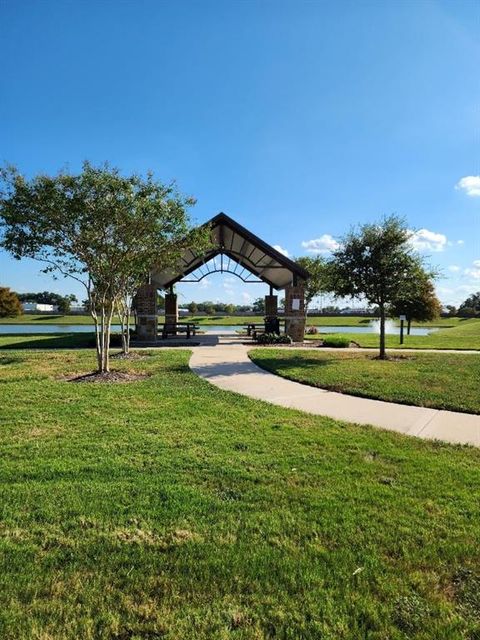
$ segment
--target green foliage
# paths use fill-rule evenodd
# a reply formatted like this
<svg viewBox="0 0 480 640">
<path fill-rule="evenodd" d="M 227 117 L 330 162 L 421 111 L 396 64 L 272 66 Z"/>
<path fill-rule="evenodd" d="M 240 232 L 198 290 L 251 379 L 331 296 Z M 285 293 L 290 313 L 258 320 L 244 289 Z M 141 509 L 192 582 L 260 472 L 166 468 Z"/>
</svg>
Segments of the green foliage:
<svg viewBox="0 0 480 640">
<path fill-rule="evenodd" d="M 340 335 L 326 335 L 322 337 L 322 345 L 326 347 L 345 348 L 350 347 L 350 339 Z"/>
<path fill-rule="evenodd" d="M 252 305 L 252 310 L 254 313 L 263 314 L 265 313 L 265 301 L 264 297 L 257 297 L 259 298 L 255 299 Z"/>
<path fill-rule="evenodd" d="M 405 315 L 407 319 L 409 328 L 412 320 L 421 322 L 434 320 L 440 316 L 442 309 L 441 303 L 437 297 L 435 291 L 434 286 L 428 274 L 423 269 L 419 268 L 414 275 L 413 273 L 409 282 L 405 284 L 404 288 L 397 296 L 388 309 L 389 314 L 395 317 L 401 315 Z"/>
<path fill-rule="evenodd" d="M 23 312 L 21 304 L 17 294 L 12 291 L 7 287 L 0 287 L 0 318 L 6 318 L 20 316 Z"/>
<path fill-rule="evenodd" d="M 403 220 L 396 216 L 385 217 L 380 223 L 363 225 L 357 230 L 353 230 L 343 238 L 339 248 L 333 252 L 333 259 L 330 265 L 330 275 L 333 293 L 342 297 L 348 296 L 366 299 L 369 303 L 378 305 L 380 312 L 380 357 L 385 358 L 385 321 L 386 305 L 392 304 L 402 296 L 402 292 L 408 290 L 416 294 L 415 277 L 420 271 L 425 272 L 421 258 L 414 253 L 409 242 L 411 234 Z M 432 277 L 434 272 L 429 272 L 427 276 Z"/>
<path fill-rule="evenodd" d="M 61 172 L 54 176 L 39 175 L 30 180 L 21 175 L 16 168 L 6 167 L 1 170 L 0 219 L 2 234 L 2 246 L 16 258 L 27 257 L 39 260 L 45 264 L 44 272 L 72 277 L 84 286 L 88 295 L 89 309 L 96 324 L 98 364 L 99 371 L 108 371 L 108 348 L 111 320 L 117 305 L 126 314 L 130 311 L 132 297 L 153 266 L 164 268 L 177 263 L 184 249 L 193 246 L 197 249 L 208 243 L 209 229 L 191 229 L 187 209 L 195 203 L 192 198 L 181 195 L 173 185 L 165 185 L 155 179 L 151 173 L 144 177 L 137 175 L 125 176 L 107 164 L 97 167 L 85 162 L 81 173 L 77 175 Z"/>
<path fill-rule="evenodd" d="M 458 315 L 461 317 L 480 317 L 480 291 L 473 294 L 466 299 L 460 306 L 458 310 Z"/>
<path fill-rule="evenodd" d="M 332 291 L 332 284 L 330 274 L 330 270 L 328 262 L 321 255 L 313 257 L 309 256 L 302 256 L 294 259 L 298 264 L 308 271 L 309 276 L 305 283 L 305 309 L 307 313 L 310 304 L 314 298 L 322 294 Z"/>
<path fill-rule="evenodd" d="M 289 336 L 284 334 L 278 335 L 274 333 L 264 333 L 257 336 L 256 341 L 259 344 L 292 344 L 292 338 Z"/>
</svg>

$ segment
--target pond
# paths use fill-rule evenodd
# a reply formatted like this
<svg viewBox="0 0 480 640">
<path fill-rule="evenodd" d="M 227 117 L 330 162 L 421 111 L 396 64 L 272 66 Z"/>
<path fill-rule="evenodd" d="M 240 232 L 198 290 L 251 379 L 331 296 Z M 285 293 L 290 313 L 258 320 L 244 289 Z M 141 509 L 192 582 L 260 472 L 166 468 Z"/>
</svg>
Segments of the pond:
<svg viewBox="0 0 480 640">
<path fill-rule="evenodd" d="M 28 334 L 63 333 L 86 333 L 95 331 L 93 325 L 43 324 L 0 324 L 0 334 Z M 379 333 L 378 322 L 374 321 L 366 326 L 317 326 L 317 332 L 322 333 Z M 243 325 L 200 325 L 200 331 L 210 334 L 232 334 L 243 328 Z M 425 336 L 439 329 L 435 328 L 412 327 L 410 335 Z M 399 334 L 399 327 L 394 323 L 389 321 L 386 325 L 386 333 L 391 334 Z M 120 331 L 120 325 L 112 325 L 112 331 Z"/>
<path fill-rule="evenodd" d="M 379 333 L 379 328 L 375 322 L 365 326 L 316 326 L 318 333 L 351 333 L 364 334 Z M 200 331 L 210 334 L 220 334 L 227 333 L 231 334 L 243 328 L 242 324 L 238 326 L 230 325 L 200 325 Z M 428 335 L 432 332 L 438 330 L 438 328 L 412 327 L 409 335 L 424 336 Z M 399 334 L 400 328 L 393 323 L 386 322 L 386 334 Z M 406 336 L 406 326 L 404 330 Z"/>
</svg>

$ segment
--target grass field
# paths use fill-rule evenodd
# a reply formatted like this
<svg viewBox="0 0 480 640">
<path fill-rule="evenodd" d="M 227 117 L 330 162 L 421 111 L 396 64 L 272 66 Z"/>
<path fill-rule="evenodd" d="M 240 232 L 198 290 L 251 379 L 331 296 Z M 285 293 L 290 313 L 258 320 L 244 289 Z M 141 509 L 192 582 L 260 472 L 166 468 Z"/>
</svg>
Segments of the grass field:
<svg viewBox="0 0 480 640">
<path fill-rule="evenodd" d="M 67 324 L 79 324 L 83 325 L 94 324 L 90 315 L 44 315 L 25 314 L 14 318 L 0 318 L 0 324 Z M 204 316 L 189 316 L 189 320 L 205 325 L 243 325 L 247 323 L 262 323 L 264 319 L 263 316 L 224 316 L 220 315 Z M 363 326 L 368 325 L 371 319 L 359 316 L 336 316 L 332 317 L 308 317 L 308 325 L 325 326 Z M 456 326 L 463 321 L 459 318 L 442 318 L 430 323 L 413 324 L 412 326 L 426 326 L 445 327 Z M 118 322 L 118 318 L 114 318 L 114 323 Z M 159 321 L 163 321 L 162 317 Z"/>
<path fill-rule="evenodd" d="M 480 511 L 477 491 L 480 481 L 480 450 L 407 438 L 371 428 L 349 425 L 284 409 L 219 390 L 193 375 L 187 367 L 188 352 L 179 350 L 158 353 L 132 363 L 118 362 L 115 367 L 151 373 L 147 381 L 107 386 L 67 383 L 62 376 L 89 371 L 94 363 L 93 351 L 21 351 L 0 352 L 0 505 L 0 636 L 2 640 L 225 639 L 345 640 L 472 639 L 480 635 Z"/>
<path fill-rule="evenodd" d="M 403 345 L 399 345 L 399 336 L 395 335 L 386 335 L 386 342 L 388 348 L 415 348 L 438 349 L 480 349 L 480 319 L 470 319 L 459 322 L 455 327 L 438 330 L 427 336 L 409 336 L 405 335 Z M 348 338 L 362 347 L 378 348 L 379 338 L 378 334 L 364 334 L 342 333 L 341 336 Z M 306 336 L 307 339 L 320 339 L 321 335 L 317 334 L 312 336 Z"/>
<path fill-rule="evenodd" d="M 472 354 L 440 353 L 396 354 L 396 360 L 380 361 L 373 354 L 347 351 L 328 352 L 321 349 L 312 350 L 268 349 L 261 348 L 249 352 L 250 358 L 260 366 L 283 377 L 311 385 L 359 396 L 421 406 L 475 413 L 480 413 L 480 355 Z"/>
</svg>

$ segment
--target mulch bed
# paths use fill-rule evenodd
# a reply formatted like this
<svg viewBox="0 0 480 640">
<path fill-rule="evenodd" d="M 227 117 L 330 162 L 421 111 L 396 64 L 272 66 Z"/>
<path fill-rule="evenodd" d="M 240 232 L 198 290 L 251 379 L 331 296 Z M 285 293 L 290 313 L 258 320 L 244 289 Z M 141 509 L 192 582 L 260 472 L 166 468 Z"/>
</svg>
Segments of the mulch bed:
<svg viewBox="0 0 480 640">
<path fill-rule="evenodd" d="M 66 381 L 77 383 L 126 383 L 144 380 L 150 376 L 150 374 L 144 373 L 132 373 L 120 371 L 111 371 L 107 373 L 100 373 L 96 372 L 62 378 Z"/>
<path fill-rule="evenodd" d="M 120 352 L 110 356 L 110 360 L 126 360 L 130 361 L 135 360 L 143 360 L 152 355 L 147 353 L 130 352 L 127 354 L 122 353 L 124 352 Z"/>
</svg>

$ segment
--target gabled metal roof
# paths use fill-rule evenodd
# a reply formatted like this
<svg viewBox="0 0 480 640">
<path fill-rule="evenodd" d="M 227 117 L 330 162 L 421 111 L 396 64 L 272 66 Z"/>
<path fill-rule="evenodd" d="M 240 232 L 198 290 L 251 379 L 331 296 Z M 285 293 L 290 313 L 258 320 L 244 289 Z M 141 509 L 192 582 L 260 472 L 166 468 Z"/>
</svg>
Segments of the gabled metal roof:
<svg viewBox="0 0 480 640">
<path fill-rule="evenodd" d="M 204 225 L 211 227 L 212 247 L 206 254 L 198 254 L 192 249 L 186 250 L 177 269 L 171 269 L 151 272 L 151 282 L 159 288 L 165 289 L 189 276 L 198 270 L 200 276 L 188 281 L 198 281 L 213 271 L 204 266 L 211 261 L 215 264 L 215 257 L 221 255 L 219 266 L 216 271 L 227 271 L 243 277 L 230 268 L 224 268 L 224 258 L 226 267 L 233 261 L 245 270 L 256 276 L 262 281 L 277 289 L 281 289 L 293 283 L 298 279 L 305 280 L 308 276 L 308 272 L 295 262 L 285 256 L 224 213 L 219 213 Z"/>
</svg>

